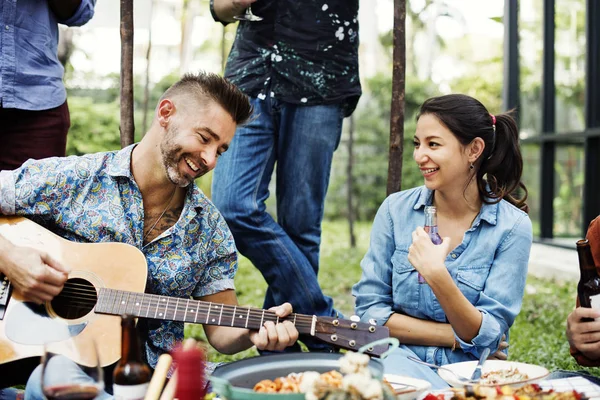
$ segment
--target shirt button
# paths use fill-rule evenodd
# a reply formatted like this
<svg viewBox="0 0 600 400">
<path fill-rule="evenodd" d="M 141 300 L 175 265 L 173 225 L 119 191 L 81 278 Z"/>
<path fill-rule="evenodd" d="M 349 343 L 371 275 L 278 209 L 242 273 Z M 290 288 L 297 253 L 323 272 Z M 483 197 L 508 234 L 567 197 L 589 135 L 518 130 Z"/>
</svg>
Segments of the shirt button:
<svg viewBox="0 0 600 400">
<path fill-rule="evenodd" d="M 9 30 L 10 29 L 8 25 L 6 25 L 5 28 L 7 30 Z"/>
<path fill-rule="evenodd" d="M 456 253 L 452 253 L 451 256 L 454 260 L 455 259 L 457 258 L 457 254 Z"/>
</svg>

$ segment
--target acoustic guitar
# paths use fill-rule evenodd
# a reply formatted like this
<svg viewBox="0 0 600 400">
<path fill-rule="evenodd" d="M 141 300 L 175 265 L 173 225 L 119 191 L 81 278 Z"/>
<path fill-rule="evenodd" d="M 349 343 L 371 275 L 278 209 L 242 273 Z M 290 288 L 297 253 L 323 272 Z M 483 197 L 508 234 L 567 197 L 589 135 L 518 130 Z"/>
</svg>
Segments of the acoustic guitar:
<svg viewBox="0 0 600 400">
<path fill-rule="evenodd" d="M 277 322 L 282 321 L 274 312 L 250 307 L 236 306 L 193 300 L 189 298 L 177 298 L 144 293 L 147 273 L 146 259 L 140 250 L 130 245 L 119 243 L 76 243 L 64 239 L 26 218 L 0 216 L 0 234 L 17 245 L 30 247 L 45 251 L 57 260 L 71 268 L 71 272 L 62 292 L 51 301 L 41 305 L 23 301 L 23 295 L 12 288 L 6 277 L 0 276 L 0 365 L 25 358 L 43 355 L 43 343 L 50 341 L 65 341 L 71 337 L 75 347 L 87 336 L 96 341 L 102 366 L 110 365 L 120 358 L 120 315 L 127 314 L 142 318 L 258 329 L 267 321 Z M 352 320 L 292 313 L 284 319 L 294 323 L 300 334 L 306 334 L 337 347 L 354 350 L 372 342 L 389 337 L 389 328 Z M 78 353 L 84 353 L 65 346 L 61 353 L 75 361 L 85 365 L 90 363 Z M 365 353 L 378 357 L 388 349 L 388 344 L 371 346 Z"/>
</svg>

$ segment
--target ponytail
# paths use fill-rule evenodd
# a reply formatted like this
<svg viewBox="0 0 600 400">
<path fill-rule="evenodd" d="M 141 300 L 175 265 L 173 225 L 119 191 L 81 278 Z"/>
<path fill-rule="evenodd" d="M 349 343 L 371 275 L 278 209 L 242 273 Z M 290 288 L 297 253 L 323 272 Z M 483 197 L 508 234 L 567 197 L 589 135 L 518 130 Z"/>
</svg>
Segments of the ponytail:
<svg viewBox="0 0 600 400">
<path fill-rule="evenodd" d="M 492 126 L 493 136 L 492 145 L 489 151 L 485 151 L 480 158 L 479 167 L 476 174 L 478 187 L 480 194 L 485 194 L 484 201 L 487 197 L 493 203 L 504 199 L 515 206 L 527 212 L 528 208 L 526 202 L 528 191 L 521 179 L 523 168 L 523 162 L 519 142 L 519 135 L 516 122 L 512 116 L 514 110 L 495 116 L 496 124 Z M 489 184 L 489 192 L 485 186 Z"/>
</svg>

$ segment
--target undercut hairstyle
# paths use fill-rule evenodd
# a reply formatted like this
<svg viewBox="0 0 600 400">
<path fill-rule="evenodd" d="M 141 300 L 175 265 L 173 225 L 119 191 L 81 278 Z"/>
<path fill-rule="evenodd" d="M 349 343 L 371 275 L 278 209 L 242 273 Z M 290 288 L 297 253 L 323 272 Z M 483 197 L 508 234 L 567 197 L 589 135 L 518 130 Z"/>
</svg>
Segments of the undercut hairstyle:
<svg viewBox="0 0 600 400">
<path fill-rule="evenodd" d="M 197 73 L 187 73 L 182 78 L 167 89 L 158 102 L 168 98 L 173 99 L 179 97 L 189 96 L 201 102 L 205 99 L 209 99 L 214 101 L 222 107 L 232 118 L 238 126 L 242 125 L 248 121 L 253 112 L 253 108 L 250 103 L 247 96 L 231 82 L 216 74 L 201 71 Z"/>
<path fill-rule="evenodd" d="M 417 121 L 422 115 L 433 115 L 445 126 L 451 131 L 463 146 L 470 144 L 475 138 L 480 137 L 485 143 L 484 151 L 477 160 L 471 180 L 475 178 L 481 200 L 486 203 L 496 203 L 504 199 L 518 208 L 528 212 L 526 201 L 527 197 L 527 189 L 521 180 L 523 168 L 523 162 L 519 142 L 519 134 L 516 122 L 512 115 L 514 110 L 495 115 L 495 119 L 481 102 L 469 96 L 461 94 L 452 94 L 428 99 L 424 102 L 417 117 Z"/>
</svg>

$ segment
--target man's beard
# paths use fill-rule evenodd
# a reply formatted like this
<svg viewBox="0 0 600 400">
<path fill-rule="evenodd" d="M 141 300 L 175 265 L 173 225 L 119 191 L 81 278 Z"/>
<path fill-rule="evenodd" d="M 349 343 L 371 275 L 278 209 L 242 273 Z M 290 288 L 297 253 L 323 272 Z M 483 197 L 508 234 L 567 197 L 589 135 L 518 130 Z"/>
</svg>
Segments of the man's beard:
<svg viewBox="0 0 600 400">
<path fill-rule="evenodd" d="M 171 125 L 168 129 L 165 139 L 161 142 L 160 147 L 163 163 L 168 179 L 175 185 L 179 187 L 186 187 L 192 183 L 196 178 L 208 173 L 206 166 L 202 165 L 198 165 L 199 169 L 195 177 L 188 177 L 180 173 L 179 166 L 180 161 L 183 160 L 183 151 L 182 147 L 176 144 L 174 139 L 178 135 L 179 131 L 175 126 Z"/>
</svg>

